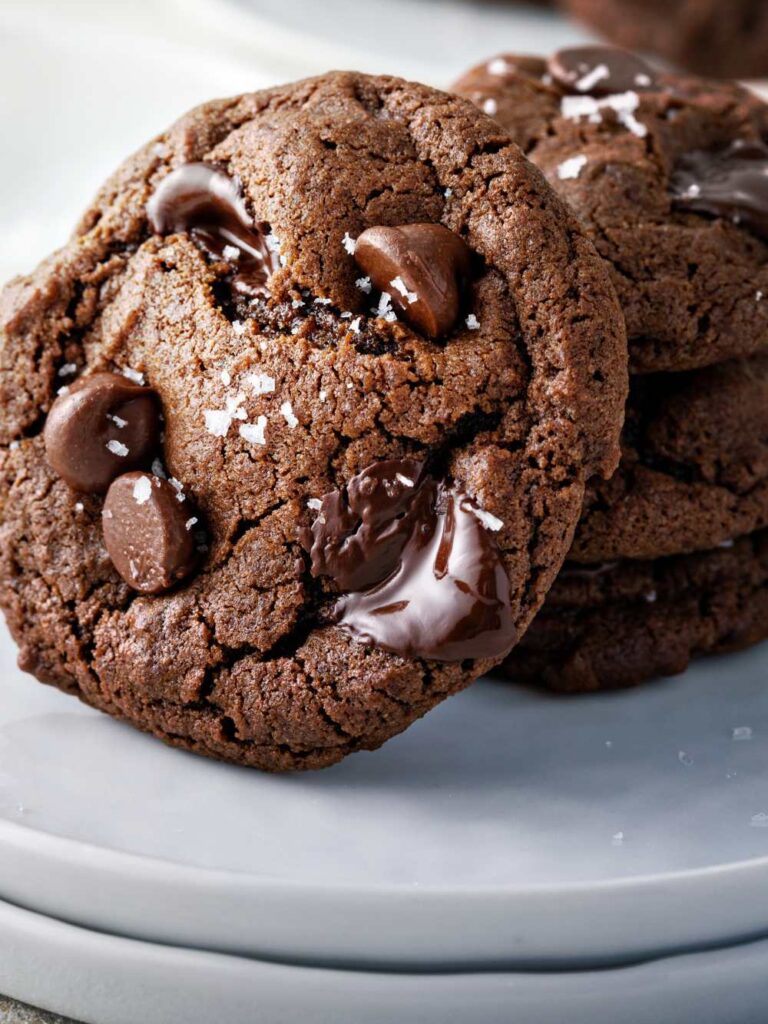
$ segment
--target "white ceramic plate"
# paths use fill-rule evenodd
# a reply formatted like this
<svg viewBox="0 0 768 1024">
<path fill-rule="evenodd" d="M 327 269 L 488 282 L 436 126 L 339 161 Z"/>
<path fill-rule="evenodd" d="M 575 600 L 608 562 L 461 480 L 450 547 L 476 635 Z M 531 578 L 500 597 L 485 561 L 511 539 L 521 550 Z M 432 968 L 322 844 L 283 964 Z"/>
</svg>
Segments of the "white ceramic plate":
<svg viewBox="0 0 768 1024">
<path fill-rule="evenodd" d="M 377 753 L 358 755 L 323 773 L 276 778 L 178 753 L 23 676 L 13 666 L 13 648 L 3 633 L 0 651 L 0 898 L 89 926 L 149 939 L 306 962 L 401 966 L 595 964 L 768 933 L 768 648 L 699 663 L 683 678 L 619 694 L 560 700 L 486 681 L 447 703 Z"/>
<path fill-rule="evenodd" d="M 543 973 L 388 974 L 298 967 L 144 943 L 86 931 L 0 903 L 0 988 L 15 997 L 76 1018 L 88 1024 L 209 1024 L 223 1022 L 234 1024 L 374 1024 L 511 1024 L 610 1024 L 726 1024 L 764 1024 L 768 992 L 768 943 L 763 942 L 599 972 Z"/>
</svg>

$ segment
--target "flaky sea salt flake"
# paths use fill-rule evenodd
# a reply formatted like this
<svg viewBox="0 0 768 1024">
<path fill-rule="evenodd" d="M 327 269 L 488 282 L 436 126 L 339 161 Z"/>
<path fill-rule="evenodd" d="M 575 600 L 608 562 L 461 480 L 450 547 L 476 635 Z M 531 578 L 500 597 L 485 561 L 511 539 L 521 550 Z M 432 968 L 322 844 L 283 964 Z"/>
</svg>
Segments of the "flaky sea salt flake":
<svg viewBox="0 0 768 1024">
<path fill-rule="evenodd" d="M 129 453 L 129 448 L 124 444 L 117 440 L 111 439 L 106 444 L 106 448 L 113 454 L 122 458 L 126 457 Z"/>
<path fill-rule="evenodd" d="M 582 170 L 589 160 L 585 155 L 580 154 L 565 160 L 557 166 L 557 175 L 560 180 L 570 180 L 578 178 Z"/>
<path fill-rule="evenodd" d="M 135 483 L 133 489 L 133 495 L 135 502 L 139 505 L 144 505 L 151 499 L 152 485 L 150 478 L 146 476 L 141 476 Z"/>
<path fill-rule="evenodd" d="M 484 509 L 477 507 L 473 509 L 476 517 L 483 525 L 487 529 L 493 532 L 499 531 L 504 525 L 503 521 Z"/>
<path fill-rule="evenodd" d="M 352 238 L 347 231 L 344 236 L 342 240 L 342 244 L 344 248 L 349 255 L 354 255 L 356 247 L 356 239 Z"/>
<path fill-rule="evenodd" d="M 307 507 L 312 510 L 317 511 L 322 508 L 322 503 L 321 499 L 317 498 L 311 498 L 307 500 Z"/>
<path fill-rule="evenodd" d="M 479 330 L 481 325 L 475 314 L 471 313 L 466 317 L 465 321 L 466 327 L 470 330 Z"/>
<path fill-rule="evenodd" d="M 494 58 L 487 63 L 487 71 L 491 74 L 501 76 L 505 75 L 511 70 L 510 66 L 506 60 L 502 58 Z"/>
<path fill-rule="evenodd" d="M 361 277 L 355 281 L 356 287 L 365 294 L 370 294 L 372 288 L 371 281 L 370 277 Z"/>
<path fill-rule="evenodd" d="M 276 383 L 275 378 L 268 374 L 261 372 L 247 374 L 245 381 L 251 389 L 254 395 L 258 396 L 274 392 Z"/>
<path fill-rule="evenodd" d="M 59 377 L 63 377 L 70 376 L 76 374 L 78 368 L 75 363 L 67 363 L 61 366 L 57 374 Z"/>
<path fill-rule="evenodd" d="M 259 416 L 254 424 L 248 423 L 242 424 L 239 428 L 239 432 L 242 437 L 251 444 L 266 445 L 265 436 L 265 431 L 267 423 L 266 415 Z"/>
<path fill-rule="evenodd" d="M 299 421 L 294 414 L 292 406 L 290 401 L 286 400 L 280 405 L 279 410 L 290 429 L 294 429 L 299 423 Z"/>
</svg>

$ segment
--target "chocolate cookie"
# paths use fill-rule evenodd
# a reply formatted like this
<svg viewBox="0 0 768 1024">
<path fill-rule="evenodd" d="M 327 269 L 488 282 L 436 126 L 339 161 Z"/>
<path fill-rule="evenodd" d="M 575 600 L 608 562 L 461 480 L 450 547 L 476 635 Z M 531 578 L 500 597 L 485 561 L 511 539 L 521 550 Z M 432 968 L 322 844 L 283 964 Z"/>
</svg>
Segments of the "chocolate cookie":
<svg viewBox="0 0 768 1024">
<path fill-rule="evenodd" d="M 1 377 L 0 600 L 20 648 L 22 668 L 179 747 L 269 770 L 323 767 L 356 750 L 375 747 L 501 660 L 536 612 L 570 544 L 588 476 L 614 470 L 626 387 L 626 353 L 621 314 L 605 267 L 569 212 L 495 122 L 463 100 L 398 79 L 340 73 L 199 107 L 128 161 L 104 187 L 69 244 L 2 295 Z"/>
<path fill-rule="evenodd" d="M 761 531 L 710 551 L 644 562 L 617 562 L 589 568 L 567 565 L 556 581 L 545 604 L 519 645 L 504 663 L 501 672 L 509 678 L 563 692 L 584 692 L 635 685 L 655 676 L 673 675 L 685 670 L 693 656 L 738 650 L 768 637 L 768 531 Z"/>
<path fill-rule="evenodd" d="M 656 374 L 632 378 L 622 445 L 622 458 L 618 472 L 608 481 L 594 481 L 588 486 L 584 509 L 569 559 L 591 563 L 620 558 L 649 558 L 711 548 L 722 542 L 768 526 L 768 352 L 682 374 Z"/>
<path fill-rule="evenodd" d="M 761 77 L 768 73 L 768 7 L 763 0 L 671 0 L 582 0 L 563 0 L 564 7 L 597 29 L 614 43 L 657 53 L 675 63 L 703 75 L 744 78 Z"/>
<path fill-rule="evenodd" d="M 504 54 L 474 68 L 453 87 L 503 124 L 576 212 L 602 255 L 609 261 L 626 320 L 630 346 L 630 368 L 636 372 L 690 369 L 767 348 L 768 341 L 768 235 L 768 107 L 753 94 L 735 84 L 660 73 L 632 54 L 600 46 L 556 52 L 548 61 Z"/>
</svg>

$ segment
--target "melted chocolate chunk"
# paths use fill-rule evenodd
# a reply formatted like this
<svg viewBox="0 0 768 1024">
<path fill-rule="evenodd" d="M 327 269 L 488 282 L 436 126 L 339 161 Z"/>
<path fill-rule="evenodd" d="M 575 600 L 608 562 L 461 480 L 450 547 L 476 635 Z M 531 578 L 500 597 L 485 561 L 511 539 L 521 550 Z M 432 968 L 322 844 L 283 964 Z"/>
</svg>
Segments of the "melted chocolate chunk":
<svg viewBox="0 0 768 1024">
<path fill-rule="evenodd" d="M 197 521 L 186 501 L 180 501 L 178 491 L 167 481 L 150 474 L 131 472 L 118 477 L 111 485 L 105 499 L 102 522 L 105 546 L 114 566 L 129 586 L 142 593 L 157 594 L 167 590 L 190 573 L 196 562 L 194 527 Z"/>
<path fill-rule="evenodd" d="M 658 86 L 654 69 L 636 54 L 617 48 L 594 46 L 585 46 L 565 49 L 556 52 L 548 59 L 548 70 L 555 82 L 563 89 L 569 92 L 597 97 L 627 92 L 648 90 Z"/>
<path fill-rule="evenodd" d="M 128 471 L 146 465 L 156 451 L 159 442 L 160 406 L 157 394 L 149 388 L 138 385 L 121 375 L 106 372 L 93 374 L 74 383 L 53 402 L 44 429 L 44 441 L 47 460 L 54 471 L 76 490 L 87 493 L 103 493 L 117 476 Z"/>
<path fill-rule="evenodd" d="M 378 226 L 367 229 L 358 237 L 355 250 L 355 261 L 379 291 L 389 294 L 393 306 L 409 324 L 428 337 L 436 338 L 448 333 L 453 327 L 459 315 L 462 287 L 470 273 L 471 251 L 459 236 L 440 224 L 423 223 L 391 227 Z"/>
<path fill-rule="evenodd" d="M 268 244 L 269 226 L 262 222 L 255 223 L 248 213 L 238 183 L 223 172 L 204 163 L 188 163 L 165 177 L 147 203 L 147 212 L 153 232 L 164 235 L 179 232 L 189 232 L 198 245 L 212 258 L 228 262 L 233 268 L 229 279 L 232 290 L 247 297 L 268 296 L 268 279 L 277 268 L 276 258 Z"/>
<path fill-rule="evenodd" d="M 334 620 L 361 640 L 401 655 L 448 661 L 500 656 L 512 646 L 515 638 L 510 603 L 510 583 L 494 538 L 487 525 L 490 517 L 455 486 L 426 475 L 423 464 L 414 460 L 387 460 L 372 465 L 351 480 L 345 492 L 336 491 L 324 496 L 311 530 L 305 532 L 301 542 L 310 549 L 312 574 L 332 577 L 346 593 L 335 603 Z"/>
<path fill-rule="evenodd" d="M 678 208 L 730 219 L 738 224 L 742 224 L 761 238 L 768 239 L 768 145 L 759 141 L 736 140 L 723 150 L 691 152 L 680 160 L 671 180 L 671 189 L 674 203 Z"/>
</svg>

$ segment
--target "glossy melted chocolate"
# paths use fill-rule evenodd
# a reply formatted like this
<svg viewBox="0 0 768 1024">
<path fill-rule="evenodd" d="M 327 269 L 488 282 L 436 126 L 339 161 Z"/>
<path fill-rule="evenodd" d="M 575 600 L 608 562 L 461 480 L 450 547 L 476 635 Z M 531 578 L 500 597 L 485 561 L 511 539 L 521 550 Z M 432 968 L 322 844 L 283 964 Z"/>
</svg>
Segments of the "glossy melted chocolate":
<svg viewBox="0 0 768 1024">
<path fill-rule="evenodd" d="M 768 239 L 768 145 L 759 141 L 735 140 L 727 148 L 717 151 L 697 151 L 687 154 L 679 163 L 671 181 L 671 187 L 675 205 L 680 208 L 726 218 L 744 226 L 763 239 Z"/>
<path fill-rule="evenodd" d="M 345 592 L 334 608 L 334 620 L 362 641 L 405 656 L 447 661 L 501 657 L 513 644 L 515 637 L 510 604 L 510 583 L 494 537 L 484 523 L 485 513 L 457 487 L 426 474 L 422 463 L 408 459 L 377 462 L 352 479 L 345 491 L 334 491 L 323 498 L 311 529 L 301 539 L 311 553 L 312 575 L 332 577 Z"/>
<path fill-rule="evenodd" d="M 233 291 L 248 297 L 269 295 L 267 283 L 270 276 L 277 268 L 276 257 L 268 245 L 269 229 L 265 223 L 255 223 L 249 215 L 237 183 L 223 172 L 204 163 L 190 163 L 181 166 L 163 179 L 147 204 L 147 212 L 153 232 L 163 235 L 180 232 L 189 232 L 197 244 L 212 258 L 230 263 L 233 268 L 229 278 Z"/>
</svg>

